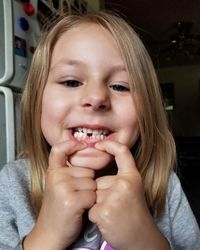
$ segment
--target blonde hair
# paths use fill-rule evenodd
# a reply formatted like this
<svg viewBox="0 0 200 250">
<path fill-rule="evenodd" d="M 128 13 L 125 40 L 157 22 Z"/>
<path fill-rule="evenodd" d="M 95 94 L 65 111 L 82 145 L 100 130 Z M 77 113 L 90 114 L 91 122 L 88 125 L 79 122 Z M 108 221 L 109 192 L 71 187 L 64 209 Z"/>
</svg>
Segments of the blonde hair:
<svg viewBox="0 0 200 250">
<path fill-rule="evenodd" d="M 137 166 L 142 178 L 148 207 L 153 214 L 159 215 L 163 212 L 165 203 L 168 182 L 170 173 L 175 163 L 175 144 L 172 136 L 168 128 L 165 112 L 163 108 L 158 81 L 152 62 L 143 44 L 138 36 L 131 26 L 118 16 L 102 12 L 94 14 L 89 14 L 81 16 L 74 15 L 63 17 L 41 40 L 34 54 L 29 74 L 22 98 L 22 143 L 23 149 L 22 154 L 24 158 L 30 159 L 31 167 L 31 195 L 33 206 L 38 215 L 42 201 L 43 183 L 46 170 L 48 166 L 48 159 L 50 148 L 43 135 L 41 129 L 40 121 L 41 117 L 41 105 L 44 87 L 47 81 L 51 59 L 52 52 L 57 41 L 62 35 L 76 25 L 84 23 L 95 23 L 102 26 L 110 32 L 116 40 L 122 55 L 129 77 L 132 95 L 138 94 L 133 100 L 135 103 L 139 119 L 140 134 L 134 154 Z"/>
</svg>

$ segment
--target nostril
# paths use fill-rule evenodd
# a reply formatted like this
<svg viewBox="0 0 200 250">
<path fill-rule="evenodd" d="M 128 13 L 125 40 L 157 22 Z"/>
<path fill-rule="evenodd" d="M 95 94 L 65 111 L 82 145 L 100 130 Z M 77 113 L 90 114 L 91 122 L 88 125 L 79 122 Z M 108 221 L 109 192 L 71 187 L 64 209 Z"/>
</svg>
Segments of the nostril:
<svg viewBox="0 0 200 250">
<path fill-rule="evenodd" d="M 104 104 L 99 104 L 101 105 L 94 105 L 91 107 L 95 110 L 107 110 L 108 106 Z"/>
<path fill-rule="evenodd" d="M 99 108 L 102 109 L 106 109 L 107 107 L 107 106 L 103 104 L 102 106 L 101 104 Z"/>
<path fill-rule="evenodd" d="M 103 102 L 96 100 L 92 100 L 94 101 L 87 102 L 83 105 L 84 107 L 93 109 L 94 110 L 104 110 L 108 109 L 109 105 L 109 103 L 107 101 L 102 103 Z"/>
</svg>

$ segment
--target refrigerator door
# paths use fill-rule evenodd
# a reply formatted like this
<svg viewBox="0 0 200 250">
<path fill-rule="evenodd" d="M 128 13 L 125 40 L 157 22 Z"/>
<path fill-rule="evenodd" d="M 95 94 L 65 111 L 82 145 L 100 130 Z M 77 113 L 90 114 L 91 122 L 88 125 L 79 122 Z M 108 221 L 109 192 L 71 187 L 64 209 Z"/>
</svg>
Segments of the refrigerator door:
<svg viewBox="0 0 200 250">
<path fill-rule="evenodd" d="M 11 0 L 0 0 L 0 25 L 0 30 L 1 34 L 0 39 L 0 53 L 1 57 L 0 64 L 0 85 L 7 86 L 16 89 L 20 91 L 23 89 L 27 74 L 28 69 L 36 46 L 39 39 L 41 35 L 37 18 L 36 6 L 33 4 L 35 7 L 35 12 L 30 16 L 26 14 L 23 5 L 23 1 Z"/>
<path fill-rule="evenodd" d="M 0 85 L 4 83 L 4 85 L 11 80 L 14 74 L 13 55 L 13 31 L 12 10 L 12 4 L 11 0 L 2 0 L 4 1 L 0 1 L 0 32 L 1 36 L 0 41 L 0 53 L 1 57 L 0 64 Z"/>
<path fill-rule="evenodd" d="M 14 135 L 15 130 L 14 126 L 15 122 L 14 113 L 14 103 L 13 94 L 11 90 L 9 88 L 0 86 L 0 138 L 0 169 L 6 162 L 13 161 L 15 158 L 15 133 Z"/>
<path fill-rule="evenodd" d="M 32 59 L 32 56 L 36 47 L 41 34 L 40 33 L 39 26 L 37 18 L 36 5 L 35 5 L 35 11 L 33 15 L 29 16 L 24 12 L 22 1 L 21 2 L 13 0 L 13 22 L 14 32 L 13 36 L 14 44 L 14 64 L 15 72 L 14 77 L 12 81 L 9 86 L 19 89 L 23 89 L 27 75 L 28 70 Z M 33 1 L 28 1 L 31 2 Z"/>
</svg>

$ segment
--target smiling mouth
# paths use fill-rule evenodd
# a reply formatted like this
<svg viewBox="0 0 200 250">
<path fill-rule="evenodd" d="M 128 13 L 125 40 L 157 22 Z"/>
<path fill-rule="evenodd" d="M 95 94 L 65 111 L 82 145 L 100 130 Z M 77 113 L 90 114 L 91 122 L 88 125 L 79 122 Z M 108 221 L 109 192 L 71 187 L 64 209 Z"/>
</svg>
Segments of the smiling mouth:
<svg viewBox="0 0 200 250">
<path fill-rule="evenodd" d="M 93 142 L 102 141 L 108 138 L 108 137 L 112 132 L 110 130 L 104 129 L 94 129 L 88 128 L 81 127 L 77 128 L 73 128 L 72 130 L 72 134 L 76 140 L 81 141 L 88 141 Z"/>
</svg>

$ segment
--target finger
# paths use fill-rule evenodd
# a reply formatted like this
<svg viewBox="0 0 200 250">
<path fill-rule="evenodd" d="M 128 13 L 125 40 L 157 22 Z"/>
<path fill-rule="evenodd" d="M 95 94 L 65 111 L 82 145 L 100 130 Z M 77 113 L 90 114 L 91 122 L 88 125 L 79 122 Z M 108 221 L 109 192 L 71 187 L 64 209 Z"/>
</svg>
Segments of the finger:
<svg viewBox="0 0 200 250">
<path fill-rule="evenodd" d="M 116 163 L 118 167 L 118 174 L 127 174 L 131 172 L 135 171 L 136 167 L 134 159 L 128 147 L 127 146 L 117 142 L 107 140 L 105 141 L 99 142 L 95 144 L 95 147 L 100 150 L 104 151 L 114 156 L 115 158 Z"/>
<path fill-rule="evenodd" d="M 104 204 L 102 203 L 96 203 L 89 209 L 88 213 L 88 217 L 90 221 L 98 225 L 99 228 L 99 221 L 102 222 L 102 220 L 98 218 L 101 217 L 102 217 L 102 211 L 104 207 Z"/>
<path fill-rule="evenodd" d="M 66 163 L 68 159 L 68 156 L 74 153 L 87 147 L 87 145 L 81 142 L 75 141 L 68 141 L 52 146 L 49 157 L 49 165 L 51 168 L 54 167 L 66 167 Z"/>
<path fill-rule="evenodd" d="M 97 187 L 98 191 L 100 189 L 110 189 L 108 188 L 112 187 L 113 183 L 115 182 L 116 176 L 104 176 L 102 177 L 98 177 L 100 178 L 96 179 Z"/>
<path fill-rule="evenodd" d="M 103 190 L 97 190 L 96 193 L 96 203 L 99 204 L 105 202 L 107 197 L 109 196 L 109 193 L 107 189 Z"/>
<path fill-rule="evenodd" d="M 67 170 L 69 175 L 76 178 L 89 178 L 94 179 L 95 175 L 95 171 L 92 169 L 80 167 L 72 166 L 73 167 L 69 167 Z"/>
<path fill-rule="evenodd" d="M 78 200 L 78 202 L 76 202 L 76 206 L 79 207 L 81 208 L 79 209 L 85 208 L 83 209 L 88 209 L 92 207 L 95 203 L 96 199 L 96 193 L 94 191 L 88 190 L 82 190 L 78 192 L 76 192 L 76 200 Z M 84 197 L 83 199 L 80 197 Z"/>
<path fill-rule="evenodd" d="M 75 177 L 74 179 L 73 179 L 70 181 L 71 185 L 75 191 L 88 190 L 95 191 L 97 187 L 96 182 L 93 180 L 89 178 L 81 178 L 77 180 Z"/>
</svg>

